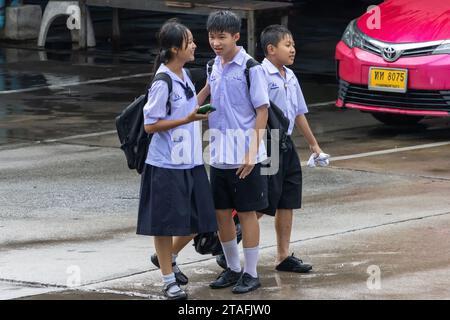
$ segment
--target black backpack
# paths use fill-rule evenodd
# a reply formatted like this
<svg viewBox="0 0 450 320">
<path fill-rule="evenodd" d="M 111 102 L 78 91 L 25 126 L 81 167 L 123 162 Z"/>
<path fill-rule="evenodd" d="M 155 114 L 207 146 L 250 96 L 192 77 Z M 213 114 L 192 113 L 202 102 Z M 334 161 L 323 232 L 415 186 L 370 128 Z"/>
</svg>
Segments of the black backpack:
<svg viewBox="0 0 450 320">
<path fill-rule="evenodd" d="M 271 145 L 270 140 L 276 138 L 271 134 L 271 130 L 275 129 L 279 129 L 279 135 L 277 144 L 282 152 L 286 151 L 289 147 L 289 137 L 287 133 L 289 128 L 290 123 L 288 117 L 287 119 L 282 110 L 272 101 L 270 101 L 270 108 L 268 108 L 268 120 L 266 128 L 267 132 L 267 138 L 268 142 L 266 147 L 269 158 L 271 154 Z M 249 72 L 250 68 L 261 64 L 251 57 L 246 63 L 246 68 L 244 72 L 246 78 L 248 90 L 250 90 L 250 77 Z M 207 70 L 208 78 L 211 74 L 212 70 L 215 61 L 216 60 L 212 59 L 207 62 Z"/>
<path fill-rule="evenodd" d="M 203 255 L 207 254 L 211 254 L 214 256 L 221 254 L 223 254 L 223 250 L 218 236 L 218 232 L 211 232 L 201 233 L 196 235 L 193 240 L 193 245 L 195 249 L 198 253 Z M 239 219 L 237 213 L 233 217 L 237 237 L 237 241 L 238 245 L 242 238 L 242 232 Z"/>
<path fill-rule="evenodd" d="M 144 129 L 144 124 L 143 109 L 148 99 L 148 89 L 146 94 L 139 97 L 124 109 L 120 115 L 116 117 L 116 126 L 119 139 L 121 144 L 120 148 L 124 151 L 129 169 L 135 169 L 140 175 L 144 168 L 149 145 L 153 134 L 147 134 Z M 167 73 L 163 72 L 156 74 L 149 88 L 156 81 L 162 80 L 167 83 L 169 96 L 167 103 L 167 114 L 171 113 L 170 97 L 172 90 L 172 80 Z M 188 69 L 185 69 L 190 79 L 191 75 Z"/>
</svg>

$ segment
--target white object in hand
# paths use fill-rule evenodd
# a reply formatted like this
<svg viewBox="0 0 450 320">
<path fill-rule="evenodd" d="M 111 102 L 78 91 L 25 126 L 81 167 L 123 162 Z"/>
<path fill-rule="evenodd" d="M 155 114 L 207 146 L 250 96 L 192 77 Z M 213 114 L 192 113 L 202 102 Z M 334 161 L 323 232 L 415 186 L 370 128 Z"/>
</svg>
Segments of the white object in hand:
<svg viewBox="0 0 450 320">
<path fill-rule="evenodd" d="M 313 153 L 310 157 L 307 163 L 307 166 L 311 168 L 318 166 L 324 167 L 329 165 L 329 161 L 330 155 L 325 153 L 319 153 L 321 154 Z"/>
</svg>

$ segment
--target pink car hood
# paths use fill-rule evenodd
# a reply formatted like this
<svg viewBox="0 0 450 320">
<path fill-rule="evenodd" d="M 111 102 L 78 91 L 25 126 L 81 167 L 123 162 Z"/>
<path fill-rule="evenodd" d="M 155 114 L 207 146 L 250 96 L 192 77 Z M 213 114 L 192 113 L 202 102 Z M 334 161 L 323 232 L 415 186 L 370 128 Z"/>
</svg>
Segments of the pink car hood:
<svg viewBox="0 0 450 320">
<path fill-rule="evenodd" d="M 374 11 L 365 14 L 358 19 L 357 26 L 362 32 L 371 37 L 382 41 L 395 43 L 418 42 L 423 42 L 450 39 L 450 0 L 388 0 L 379 5 L 380 19 L 380 28 L 369 29 L 374 27 L 376 21 Z"/>
</svg>

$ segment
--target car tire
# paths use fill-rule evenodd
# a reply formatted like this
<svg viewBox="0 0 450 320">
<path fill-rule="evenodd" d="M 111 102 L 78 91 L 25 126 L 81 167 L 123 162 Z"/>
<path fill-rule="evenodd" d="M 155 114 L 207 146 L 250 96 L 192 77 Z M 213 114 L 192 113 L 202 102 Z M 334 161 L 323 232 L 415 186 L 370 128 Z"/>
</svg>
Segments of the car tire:
<svg viewBox="0 0 450 320">
<path fill-rule="evenodd" d="M 409 126 L 416 125 L 425 117 L 421 116 L 414 116 L 398 114 L 382 113 L 372 113 L 372 116 L 379 121 L 387 125 L 396 126 Z"/>
</svg>

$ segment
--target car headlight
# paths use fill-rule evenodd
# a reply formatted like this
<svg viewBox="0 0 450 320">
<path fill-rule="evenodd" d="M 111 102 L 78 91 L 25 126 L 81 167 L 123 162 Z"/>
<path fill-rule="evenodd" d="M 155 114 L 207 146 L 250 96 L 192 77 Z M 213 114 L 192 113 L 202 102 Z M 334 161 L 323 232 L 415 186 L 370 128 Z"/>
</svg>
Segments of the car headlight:
<svg viewBox="0 0 450 320">
<path fill-rule="evenodd" d="M 450 54 L 450 40 L 446 40 L 433 51 L 433 54 Z"/>
<path fill-rule="evenodd" d="M 344 32 L 344 33 L 342 37 L 342 41 L 350 48 L 356 47 L 358 48 L 362 48 L 365 40 L 364 41 L 364 36 L 360 30 L 358 28 L 356 24 L 356 19 L 350 22 Z"/>
</svg>

